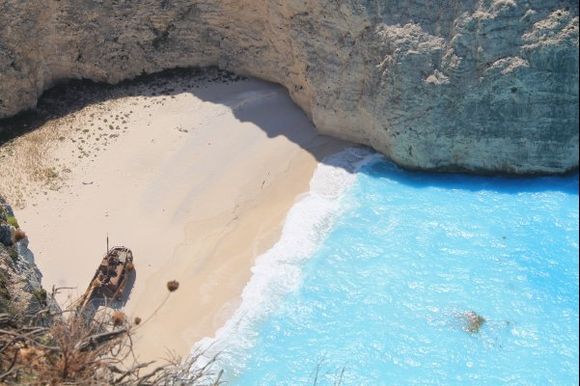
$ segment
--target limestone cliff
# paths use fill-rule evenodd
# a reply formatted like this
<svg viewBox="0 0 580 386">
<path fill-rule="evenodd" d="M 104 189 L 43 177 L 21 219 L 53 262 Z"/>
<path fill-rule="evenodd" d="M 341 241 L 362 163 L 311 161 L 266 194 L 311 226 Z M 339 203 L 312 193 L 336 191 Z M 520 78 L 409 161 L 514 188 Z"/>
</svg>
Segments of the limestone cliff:
<svg viewBox="0 0 580 386">
<path fill-rule="evenodd" d="M 337 0 L 59 0 L 3 0 L 0 4 L 0 118 L 34 106 L 40 94 L 60 79 L 85 78 L 112 83 L 141 74 L 177 67 L 217 65 L 222 68 L 284 84 L 295 101 L 307 112 L 321 132 L 372 146 L 403 166 L 414 168 L 535 173 L 566 171 L 578 167 L 578 1 L 544 0 Z"/>
<path fill-rule="evenodd" d="M 0 320 L 3 314 L 22 316 L 27 315 L 34 315 L 37 310 L 45 307 L 49 301 L 52 307 L 58 307 L 47 296 L 46 292 L 41 285 L 41 274 L 34 262 L 32 253 L 27 249 L 27 240 L 22 232 L 17 232 L 18 224 L 10 207 L 0 195 Z"/>
</svg>

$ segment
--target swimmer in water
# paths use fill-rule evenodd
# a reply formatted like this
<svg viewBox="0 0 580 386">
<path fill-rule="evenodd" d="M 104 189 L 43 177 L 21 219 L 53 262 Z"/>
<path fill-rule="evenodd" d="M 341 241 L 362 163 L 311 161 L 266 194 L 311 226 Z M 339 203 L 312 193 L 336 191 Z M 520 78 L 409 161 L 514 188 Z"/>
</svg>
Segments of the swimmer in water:
<svg viewBox="0 0 580 386">
<path fill-rule="evenodd" d="M 478 333 L 483 324 L 486 322 L 486 319 L 474 311 L 467 311 L 460 316 L 465 320 L 466 324 L 464 328 L 465 331 L 471 333 Z"/>
</svg>

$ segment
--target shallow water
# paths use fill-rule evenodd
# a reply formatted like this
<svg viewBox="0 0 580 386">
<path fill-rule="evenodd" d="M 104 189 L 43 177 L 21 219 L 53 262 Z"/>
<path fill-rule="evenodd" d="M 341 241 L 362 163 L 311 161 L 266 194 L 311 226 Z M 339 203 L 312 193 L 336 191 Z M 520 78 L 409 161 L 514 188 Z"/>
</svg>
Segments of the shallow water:
<svg viewBox="0 0 580 386">
<path fill-rule="evenodd" d="M 227 377 L 235 385 L 333 385 L 340 381 L 343 385 L 416 384 L 485 384 L 566 385 L 578 384 L 578 228 L 578 176 L 512 179 L 406 172 L 375 156 L 371 162 L 360 168 L 353 181 L 334 201 L 340 210 L 322 222 L 327 226 L 304 226 L 317 234 L 318 245 L 309 252 L 308 258 L 298 259 L 293 266 L 295 282 L 268 303 L 267 310 L 224 338 Z M 473 310 L 486 319 L 478 333 L 468 333 L 463 314 Z M 275 283 L 261 289 L 265 298 L 277 288 Z M 235 340 L 246 342 L 235 349 L 228 349 Z"/>
</svg>

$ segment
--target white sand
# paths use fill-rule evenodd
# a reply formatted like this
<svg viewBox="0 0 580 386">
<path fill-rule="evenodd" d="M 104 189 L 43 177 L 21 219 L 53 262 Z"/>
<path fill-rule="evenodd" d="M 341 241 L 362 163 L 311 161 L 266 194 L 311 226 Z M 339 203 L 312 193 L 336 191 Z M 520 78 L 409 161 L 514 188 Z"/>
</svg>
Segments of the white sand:
<svg viewBox="0 0 580 386">
<path fill-rule="evenodd" d="M 339 143 L 316 134 L 311 124 L 280 87 L 254 80 L 224 84 L 206 83 L 204 87 L 170 97 L 127 97 L 102 104 L 105 108 L 87 107 L 65 122 L 73 128 L 47 148 L 58 172 L 66 177 L 64 186 L 54 190 L 29 182 L 21 189 L 45 190 L 34 196 L 29 193 L 26 207 L 16 212 L 21 226 L 28 234 L 35 261 L 43 273 L 43 286 L 76 287 L 69 294 L 73 299 L 84 291 L 105 251 L 105 235 L 109 234 L 111 245 L 122 244 L 132 249 L 135 257 L 136 280 L 124 309 L 128 315 L 147 319 L 167 296 L 166 281 L 176 279 L 181 287 L 137 333 L 136 350 L 141 360 L 164 357 L 168 349 L 184 356 L 200 338 L 212 335 L 235 310 L 255 257 L 274 244 L 285 215 L 299 194 L 305 192 L 317 162 L 316 157 L 342 147 Z M 117 130 L 118 138 L 102 135 L 97 141 L 95 122 L 116 116 L 124 117 L 126 130 Z M 11 145 L 12 158 L 27 150 L 25 137 Z M 91 155 L 79 158 L 79 135 L 85 135 L 84 151 Z M 0 174 L 0 186 L 15 182 Z M 14 173 L 28 173 L 13 162 Z M 57 130 L 54 123 L 38 130 Z M 106 147 L 101 145 L 106 137 L 110 141 Z M 10 157 L 0 161 L 8 165 Z"/>
</svg>

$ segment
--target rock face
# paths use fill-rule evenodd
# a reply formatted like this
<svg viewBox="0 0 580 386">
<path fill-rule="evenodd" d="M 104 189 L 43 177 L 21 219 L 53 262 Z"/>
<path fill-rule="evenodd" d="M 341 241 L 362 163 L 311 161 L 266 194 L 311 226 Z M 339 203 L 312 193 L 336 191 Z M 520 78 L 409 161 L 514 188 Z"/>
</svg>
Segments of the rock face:
<svg viewBox="0 0 580 386">
<path fill-rule="evenodd" d="M 83 78 L 112 83 L 139 75 L 176 67 L 217 65 L 221 68 L 285 85 L 293 99 L 310 117 L 321 132 L 372 146 L 403 166 L 414 168 L 524 173 L 562 172 L 578 167 L 578 1 L 539 0 L 339 0 L 144 0 L 136 2 L 125 0 L 5 0 L 0 3 L 0 118 L 34 106 L 40 94 L 60 79 Z"/>
<path fill-rule="evenodd" d="M 42 276 L 34 262 L 32 253 L 27 247 L 27 239 L 16 241 L 14 237 L 15 228 L 11 223 L 14 215 L 11 208 L 0 195 L 0 314 L 21 315 L 31 315 L 48 304 L 56 310 L 58 306 L 48 297 L 46 292 L 41 285 Z"/>
</svg>

